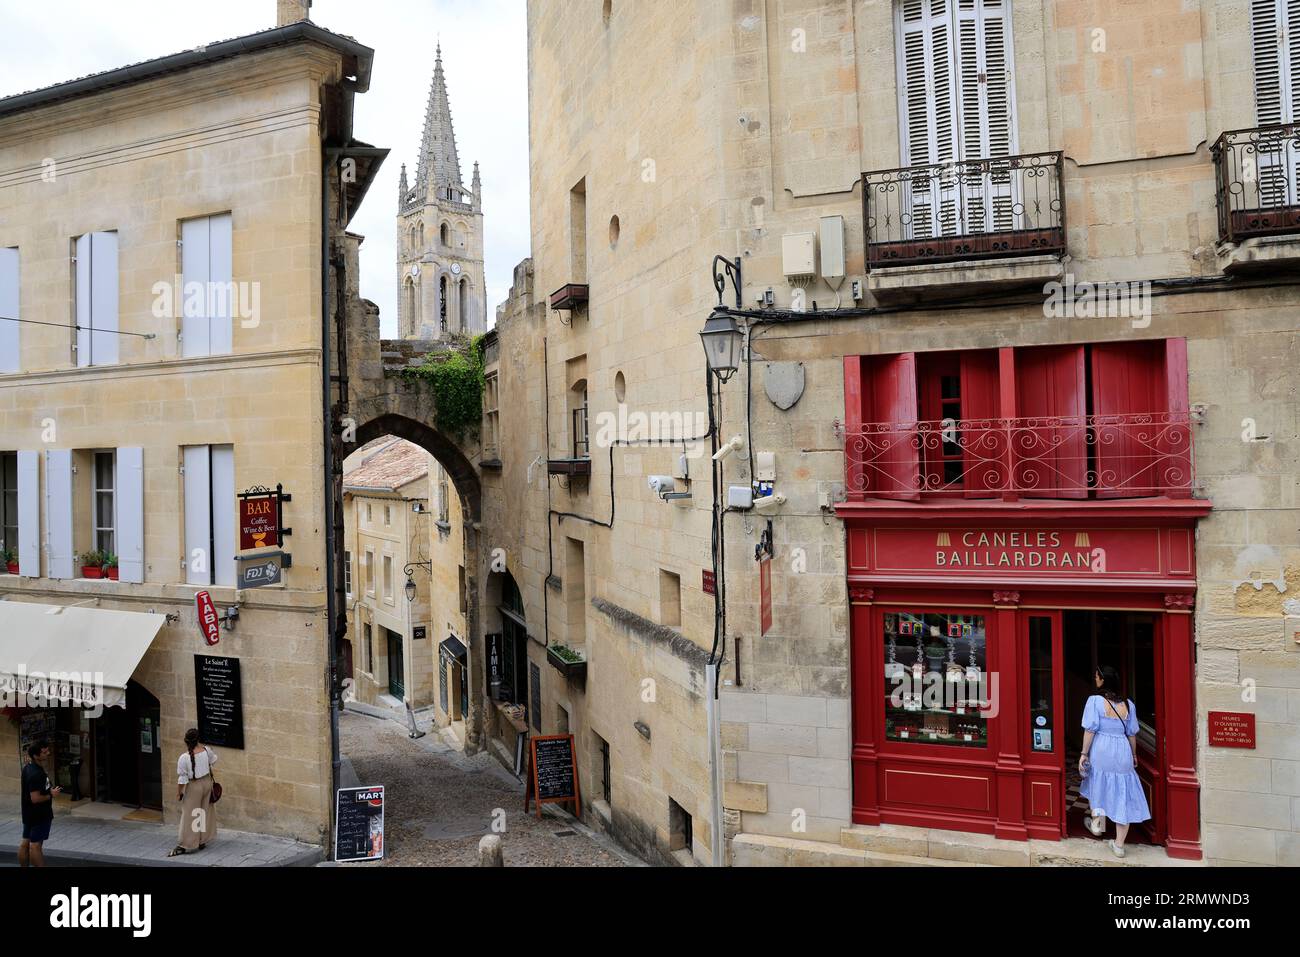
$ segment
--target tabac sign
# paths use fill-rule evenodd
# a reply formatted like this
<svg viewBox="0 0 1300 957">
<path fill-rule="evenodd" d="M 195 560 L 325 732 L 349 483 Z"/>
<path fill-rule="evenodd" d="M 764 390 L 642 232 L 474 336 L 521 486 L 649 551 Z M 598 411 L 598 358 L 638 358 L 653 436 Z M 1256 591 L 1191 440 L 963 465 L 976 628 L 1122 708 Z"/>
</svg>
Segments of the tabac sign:
<svg viewBox="0 0 1300 957">
<path fill-rule="evenodd" d="M 1037 580 L 1048 579 L 1124 579 L 1179 580 L 1195 578 L 1192 530 L 1185 528 L 1056 528 L 1048 527 L 932 528 L 879 527 L 850 530 L 850 573 L 912 578 L 925 577 Z"/>
</svg>

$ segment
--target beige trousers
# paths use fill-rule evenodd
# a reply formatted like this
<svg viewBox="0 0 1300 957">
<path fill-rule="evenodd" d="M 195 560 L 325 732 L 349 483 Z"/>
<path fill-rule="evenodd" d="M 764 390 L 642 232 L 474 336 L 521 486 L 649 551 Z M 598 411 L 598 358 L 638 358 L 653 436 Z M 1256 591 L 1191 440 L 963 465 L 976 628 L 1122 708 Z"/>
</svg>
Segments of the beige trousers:
<svg viewBox="0 0 1300 957">
<path fill-rule="evenodd" d="M 179 844 L 188 851 L 196 850 L 200 843 L 207 844 L 215 838 L 217 829 L 214 806 L 210 803 L 213 779 L 210 774 L 185 785 L 179 829 Z"/>
</svg>

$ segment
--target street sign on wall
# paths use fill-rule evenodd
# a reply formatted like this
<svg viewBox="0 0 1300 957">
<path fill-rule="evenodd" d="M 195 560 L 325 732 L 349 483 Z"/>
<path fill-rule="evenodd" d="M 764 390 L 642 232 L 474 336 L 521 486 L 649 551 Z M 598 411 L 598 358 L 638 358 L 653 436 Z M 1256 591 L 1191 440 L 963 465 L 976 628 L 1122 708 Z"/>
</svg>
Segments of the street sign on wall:
<svg viewBox="0 0 1300 957">
<path fill-rule="evenodd" d="M 283 552 L 272 552 L 239 559 L 239 588 L 244 589 L 252 589 L 281 584 L 285 564 Z"/>
</svg>

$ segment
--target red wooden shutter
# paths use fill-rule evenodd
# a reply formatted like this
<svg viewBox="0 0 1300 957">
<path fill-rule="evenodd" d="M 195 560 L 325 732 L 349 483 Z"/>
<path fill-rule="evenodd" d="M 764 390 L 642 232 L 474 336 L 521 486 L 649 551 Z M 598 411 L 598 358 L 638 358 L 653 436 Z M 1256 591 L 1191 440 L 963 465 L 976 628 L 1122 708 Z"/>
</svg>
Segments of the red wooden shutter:
<svg viewBox="0 0 1300 957">
<path fill-rule="evenodd" d="M 1000 415 L 999 390 L 999 355 L 996 350 L 964 351 L 961 356 L 962 421 L 960 435 L 963 451 L 965 496 L 969 498 L 997 497 L 1005 483 L 1006 477 L 1003 471 L 1006 432 L 997 421 Z"/>
<path fill-rule="evenodd" d="M 1164 401 L 1164 342 L 1144 341 L 1096 344 L 1091 349 L 1091 385 L 1094 422 L 1092 431 L 1095 461 L 1095 487 L 1098 498 L 1133 498 L 1160 495 L 1162 486 L 1160 448 L 1166 426 L 1162 416 Z"/>
<path fill-rule="evenodd" d="M 1018 350 L 1016 357 L 1018 418 L 1009 432 L 1014 462 L 1015 482 L 1022 495 L 1029 497 L 1079 499 L 1088 497 L 1088 479 L 1085 358 L 1083 346 L 1053 346 Z"/>
<path fill-rule="evenodd" d="M 1163 435 L 1160 450 L 1162 457 L 1162 476 L 1164 494 L 1176 498 L 1191 498 L 1194 476 L 1192 433 L 1189 412 L 1187 341 L 1183 338 L 1165 340 L 1164 394 L 1168 423 Z"/>
<path fill-rule="evenodd" d="M 864 357 L 863 365 L 864 424 L 861 455 L 864 491 L 872 497 L 919 501 L 921 480 L 919 451 L 917 441 L 917 420 L 918 410 L 915 353 L 905 353 L 891 356 Z"/>
</svg>

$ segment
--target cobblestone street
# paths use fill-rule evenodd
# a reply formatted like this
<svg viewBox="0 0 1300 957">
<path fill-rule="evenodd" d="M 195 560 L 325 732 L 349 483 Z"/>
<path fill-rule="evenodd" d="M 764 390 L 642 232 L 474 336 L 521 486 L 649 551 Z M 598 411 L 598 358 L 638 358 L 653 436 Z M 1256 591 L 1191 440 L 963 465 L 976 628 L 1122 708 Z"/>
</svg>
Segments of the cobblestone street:
<svg viewBox="0 0 1300 957">
<path fill-rule="evenodd" d="M 506 828 L 501 835 L 506 866 L 627 866 L 631 858 L 570 820 L 546 815 L 541 819 L 523 812 L 523 786 L 485 752 L 469 758 L 444 743 L 435 731 L 413 741 L 400 723 L 346 710 L 340 718 L 342 754 L 350 761 L 362 786 L 385 786 L 385 866 L 476 866 L 479 838 L 492 832 L 494 812 L 504 811 Z M 421 717 L 418 726 L 427 731 L 428 720 Z"/>
</svg>

